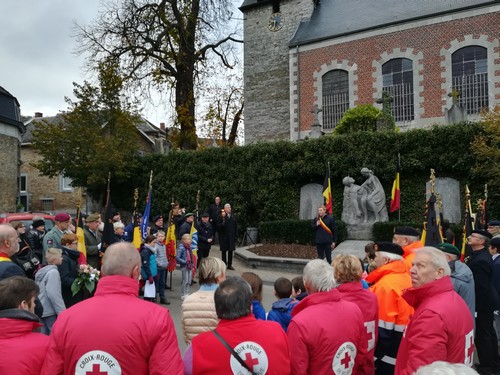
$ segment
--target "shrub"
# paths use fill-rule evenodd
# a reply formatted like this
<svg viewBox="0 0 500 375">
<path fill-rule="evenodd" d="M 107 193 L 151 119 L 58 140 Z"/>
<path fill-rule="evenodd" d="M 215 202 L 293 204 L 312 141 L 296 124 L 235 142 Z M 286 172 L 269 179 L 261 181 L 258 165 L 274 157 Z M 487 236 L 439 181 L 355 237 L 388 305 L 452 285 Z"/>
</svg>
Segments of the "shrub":
<svg viewBox="0 0 500 375">
<path fill-rule="evenodd" d="M 377 119 L 379 118 L 381 111 L 377 108 L 370 104 L 365 104 L 354 107 L 347 110 L 344 115 L 335 128 L 334 134 L 344 134 L 362 131 L 377 131 Z"/>
</svg>

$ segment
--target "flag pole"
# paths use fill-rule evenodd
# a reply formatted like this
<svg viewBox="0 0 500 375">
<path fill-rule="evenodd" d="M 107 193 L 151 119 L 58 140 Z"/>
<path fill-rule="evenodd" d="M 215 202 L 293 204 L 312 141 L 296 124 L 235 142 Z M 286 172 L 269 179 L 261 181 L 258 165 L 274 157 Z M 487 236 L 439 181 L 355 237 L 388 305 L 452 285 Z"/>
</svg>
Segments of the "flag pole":
<svg viewBox="0 0 500 375">
<path fill-rule="evenodd" d="M 401 188 L 402 187 L 398 186 L 400 191 L 400 200 L 398 210 L 398 222 L 401 222 Z M 398 156 L 397 167 L 398 173 L 400 174 L 400 152 L 398 152 Z M 400 177 L 399 175 L 399 179 L 398 184 L 400 184 Z"/>
</svg>

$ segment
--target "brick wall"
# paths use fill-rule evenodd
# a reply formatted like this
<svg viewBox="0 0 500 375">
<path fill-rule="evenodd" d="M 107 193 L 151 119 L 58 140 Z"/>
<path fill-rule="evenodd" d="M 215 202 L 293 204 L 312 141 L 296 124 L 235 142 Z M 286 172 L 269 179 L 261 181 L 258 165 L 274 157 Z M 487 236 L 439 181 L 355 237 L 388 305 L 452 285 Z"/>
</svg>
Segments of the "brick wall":
<svg viewBox="0 0 500 375">
<path fill-rule="evenodd" d="M 445 18 L 440 22 L 396 31 L 363 38 L 357 37 L 329 45 L 319 43 L 317 49 L 309 45 L 298 57 L 299 72 L 291 72 L 300 77 L 299 88 L 300 94 L 292 104 L 296 109 L 297 117 L 296 122 L 300 123 L 300 130 L 307 133 L 313 120 L 311 110 L 321 95 L 316 81 L 322 78 L 318 73 L 325 64 L 331 64 L 332 60 L 348 62 L 348 66 L 355 66 L 356 84 L 354 91 L 356 96 L 355 105 L 368 103 L 373 104 L 375 98 L 381 95 L 381 81 L 377 77 L 377 66 L 385 62 L 384 58 L 390 59 L 393 54 L 409 54 L 414 60 L 413 68 L 418 70 L 419 79 L 414 82 L 416 95 L 420 96 L 415 100 L 418 117 L 410 126 L 420 126 L 435 122 L 444 122 L 444 109 L 449 107 L 450 101 L 447 95 L 451 86 L 446 84 L 448 73 L 451 81 L 451 60 L 447 56 L 447 50 L 455 50 L 463 46 L 477 44 L 488 48 L 490 106 L 500 101 L 500 49 L 499 45 L 500 35 L 500 12 L 478 15 L 452 20 Z"/>
<path fill-rule="evenodd" d="M 18 139 L 4 134 L 0 134 L 0 192 L 1 190 L 0 199 L 0 212 L 9 211 L 15 211 L 18 188 L 18 171 L 19 151 L 20 143 Z"/>
</svg>

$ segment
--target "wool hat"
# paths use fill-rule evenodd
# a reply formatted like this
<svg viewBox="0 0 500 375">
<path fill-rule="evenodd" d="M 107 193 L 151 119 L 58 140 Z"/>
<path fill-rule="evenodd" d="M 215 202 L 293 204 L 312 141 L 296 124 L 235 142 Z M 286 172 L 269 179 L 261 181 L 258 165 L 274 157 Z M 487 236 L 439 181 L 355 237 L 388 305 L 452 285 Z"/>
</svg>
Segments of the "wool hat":
<svg viewBox="0 0 500 375">
<path fill-rule="evenodd" d="M 57 222 L 65 222 L 71 219 L 70 215 L 64 212 L 59 212 L 61 213 L 56 214 L 55 218 L 53 219 Z"/>
<path fill-rule="evenodd" d="M 473 234 L 475 233 L 487 238 L 491 240 L 492 238 L 492 234 L 485 230 L 474 230 L 470 233 Z"/>
<path fill-rule="evenodd" d="M 161 219 L 163 219 L 162 215 L 156 215 L 153 220 L 153 222 L 155 222 Z"/>
<path fill-rule="evenodd" d="M 419 237 L 420 235 L 419 231 L 416 229 L 412 227 L 408 226 L 396 226 L 394 230 L 394 234 L 399 235 L 411 236 L 415 237 Z"/>
<path fill-rule="evenodd" d="M 375 242 L 375 251 L 381 251 L 403 256 L 404 252 L 402 248 L 402 247 L 397 244 L 390 242 L 380 241 L 382 242 Z"/>
<path fill-rule="evenodd" d="M 492 238 L 492 239 L 490 243 L 490 245 L 496 248 L 500 249 L 500 237 L 496 237 Z"/>
<path fill-rule="evenodd" d="M 498 220 L 491 220 L 488 224 L 488 226 L 500 226 L 500 221 Z"/>
<path fill-rule="evenodd" d="M 44 219 L 38 219 L 40 220 L 35 220 L 32 222 L 32 226 L 33 228 L 37 228 L 41 226 L 44 226 L 45 224 L 45 223 Z"/>
<path fill-rule="evenodd" d="M 100 218 L 100 214 L 98 213 L 94 213 L 89 215 L 88 215 L 86 219 L 86 223 L 90 223 L 98 221 Z"/>
<path fill-rule="evenodd" d="M 461 253 L 459 249 L 455 246 L 449 243 L 444 243 L 436 245 L 435 246 L 436 248 L 444 252 L 445 253 L 453 254 L 459 256 L 461 255 Z"/>
<path fill-rule="evenodd" d="M 204 212 L 201 216 L 202 218 L 206 217 L 210 217 L 209 213 L 208 212 Z"/>
</svg>

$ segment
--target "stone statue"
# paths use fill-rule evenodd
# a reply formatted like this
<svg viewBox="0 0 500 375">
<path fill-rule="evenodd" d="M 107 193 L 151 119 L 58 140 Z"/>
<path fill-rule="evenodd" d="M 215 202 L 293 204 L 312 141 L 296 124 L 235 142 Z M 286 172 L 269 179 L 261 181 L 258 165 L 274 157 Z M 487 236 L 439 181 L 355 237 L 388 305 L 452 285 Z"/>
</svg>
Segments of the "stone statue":
<svg viewBox="0 0 500 375">
<path fill-rule="evenodd" d="M 361 169 L 361 173 L 366 179 L 364 183 L 360 186 L 365 190 L 360 198 L 360 206 L 362 211 L 364 223 L 373 222 L 383 222 L 388 221 L 388 216 L 386 204 L 386 199 L 384 190 L 378 178 L 374 175 L 372 171 L 365 167 Z"/>
<path fill-rule="evenodd" d="M 353 225 L 358 224 L 362 222 L 362 211 L 360 205 L 360 198 L 364 191 L 364 189 L 360 186 L 355 184 L 355 181 L 352 177 L 348 176 L 342 180 L 344 187 L 343 205 L 342 216 L 342 221 L 348 224 Z"/>
</svg>

